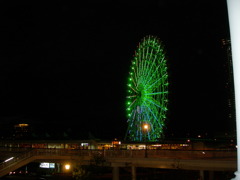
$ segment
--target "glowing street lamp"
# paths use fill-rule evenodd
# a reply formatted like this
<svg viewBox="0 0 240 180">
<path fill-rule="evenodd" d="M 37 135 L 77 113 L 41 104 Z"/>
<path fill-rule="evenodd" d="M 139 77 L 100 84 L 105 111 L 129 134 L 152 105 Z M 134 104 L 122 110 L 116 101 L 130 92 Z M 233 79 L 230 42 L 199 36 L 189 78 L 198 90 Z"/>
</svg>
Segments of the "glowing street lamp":
<svg viewBox="0 0 240 180">
<path fill-rule="evenodd" d="M 69 165 L 71 164 L 65 164 L 65 169 L 68 170 L 69 170 L 71 166 Z"/>
<path fill-rule="evenodd" d="M 148 123 L 144 123 L 142 126 L 143 130 L 143 132 L 145 135 L 145 144 L 146 142 L 145 147 L 145 157 L 147 157 L 147 133 L 148 133 L 150 129 L 150 125 Z"/>
<path fill-rule="evenodd" d="M 146 141 L 147 139 L 148 134 L 150 131 L 150 124 L 146 122 L 142 124 L 142 132 L 145 138 Z"/>
<path fill-rule="evenodd" d="M 149 127 L 149 124 L 144 124 L 143 127 L 144 130 L 147 131 L 148 131 Z"/>
</svg>

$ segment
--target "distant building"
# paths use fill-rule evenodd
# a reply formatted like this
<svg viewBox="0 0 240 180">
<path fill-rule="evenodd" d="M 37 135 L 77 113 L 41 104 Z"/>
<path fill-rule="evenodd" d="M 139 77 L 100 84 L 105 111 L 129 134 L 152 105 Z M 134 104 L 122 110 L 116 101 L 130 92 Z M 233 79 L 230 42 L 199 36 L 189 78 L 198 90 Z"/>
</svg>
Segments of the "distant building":
<svg viewBox="0 0 240 180">
<path fill-rule="evenodd" d="M 15 139 L 21 139 L 29 137 L 31 134 L 31 130 L 29 124 L 18 124 L 14 125 L 14 131 L 13 135 Z"/>
<path fill-rule="evenodd" d="M 228 39 L 222 39 L 223 56 L 226 56 L 223 58 L 227 60 L 225 61 L 224 65 L 225 81 L 225 87 L 226 97 L 225 108 L 227 112 L 226 112 L 229 124 L 235 127 L 236 118 L 235 111 L 235 97 L 234 88 L 233 69 L 232 57 L 231 48 L 231 41 Z M 234 129 L 236 128 L 232 128 L 230 129 Z"/>
</svg>

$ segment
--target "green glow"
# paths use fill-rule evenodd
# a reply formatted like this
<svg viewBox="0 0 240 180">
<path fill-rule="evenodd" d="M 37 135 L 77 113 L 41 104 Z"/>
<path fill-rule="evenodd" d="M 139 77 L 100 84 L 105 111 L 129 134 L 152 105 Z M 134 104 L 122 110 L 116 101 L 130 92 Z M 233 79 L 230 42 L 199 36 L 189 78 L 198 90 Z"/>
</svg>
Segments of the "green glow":
<svg viewBox="0 0 240 180">
<path fill-rule="evenodd" d="M 151 36 L 147 36 L 142 40 L 137 49 L 131 65 L 129 74 L 128 93 L 127 98 L 132 101 L 130 103 L 128 100 L 127 105 L 128 126 L 127 137 L 132 141 L 156 141 L 163 136 L 164 122 L 166 118 L 168 99 L 168 84 L 167 63 L 161 42 L 155 37 Z M 147 124 L 147 132 L 144 128 Z"/>
</svg>

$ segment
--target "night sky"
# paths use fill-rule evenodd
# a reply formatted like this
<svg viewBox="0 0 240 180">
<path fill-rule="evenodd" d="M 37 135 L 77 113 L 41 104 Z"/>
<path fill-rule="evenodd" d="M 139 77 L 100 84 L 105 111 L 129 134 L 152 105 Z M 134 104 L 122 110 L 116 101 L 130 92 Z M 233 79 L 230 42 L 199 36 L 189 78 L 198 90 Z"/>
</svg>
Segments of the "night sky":
<svg viewBox="0 0 240 180">
<path fill-rule="evenodd" d="M 198 133 L 216 133 L 229 132 L 234 129 L 235 122 L 228 122 L 226 108 L 226 59 L 221 44 L 221 39 L 230 37 L 229 32 L 226 1 L 222 0 L 214 1 L 204 0 L 194 1 L 190 0 L 176 1 L 172 0 L 138 1 L 133 2 L 108 0 L 96 1 L 92 0 L 87 3 L 59 2 L 50 3 L 16 2 L 0 1 L 1 20 L 0 29 L 1 56 L 0 65 L 0 81 L 1 85 L 0 94 L 0 124 L 2 128 L 7 124 L 16 123 L 30 123 L 43 129 L 56 126 L 65 128 L 81 137 L 81 132 L 90 132 L 95 136 L 101 138 L 123 138 L 126 132 L 125 99 L 127 86 L 126 85 L 130 63 L 138 44 L 144 36 L 149 35 L 159 36 L 165 46 L 168 61 L 169 79 L 169 109 L 166 132 L 182 135 Z"/>
</svg>

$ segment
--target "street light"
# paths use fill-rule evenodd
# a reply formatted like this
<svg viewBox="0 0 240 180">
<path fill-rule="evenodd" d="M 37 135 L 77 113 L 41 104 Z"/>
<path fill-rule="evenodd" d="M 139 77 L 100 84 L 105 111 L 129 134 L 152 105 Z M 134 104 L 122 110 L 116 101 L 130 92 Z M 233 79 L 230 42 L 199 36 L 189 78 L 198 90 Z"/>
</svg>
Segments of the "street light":
<svg viewBox="0 0 240 180">
<path fill-rule="evenodd" d="M 147 136 L 150 129 L 150 125 L 148 123 L 144 123 L 142 126 L 143 131 L 144 135 L 145 145 L 145 157 L 147 157 Z"/>
<path fill-rule="evenodd" d="M 144 124 L 143 127 L 143 128 L 146 132 L 147 130 L 148 132 L 149 126 L 148 124 Z"/>
<path fill-rule="evenodd" d="M 142 125 L 142 130 L 143 136 L 145 141 L 147 141 L 148 132 L 150 131 L 150 124 L 146 122 L 145 121 Z"/>
<path fill-rule="evenodd" d="M 71 164 L 65 164 L 65 169 L 68 170 L 69 170 L 71 166 L 69 165 Z"/>
</svg>

